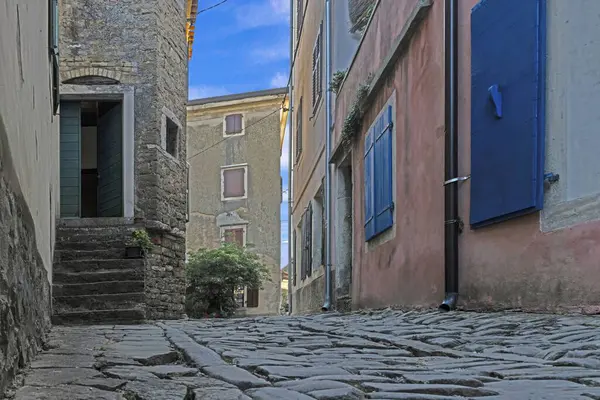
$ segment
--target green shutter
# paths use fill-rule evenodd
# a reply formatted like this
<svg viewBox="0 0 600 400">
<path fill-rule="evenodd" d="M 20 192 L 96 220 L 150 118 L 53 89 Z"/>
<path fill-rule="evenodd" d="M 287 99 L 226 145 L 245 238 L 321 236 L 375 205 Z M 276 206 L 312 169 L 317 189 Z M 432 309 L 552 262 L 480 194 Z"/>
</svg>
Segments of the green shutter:
<svg viewBox="0 0 600 400">
<path fill-rule="evenodd" d="M 61 102 L 60 111 L 60 217 L 64 218 L 80 218 L 81 188 L 81 119 L 80 104 L 72 102 Z"/>
</svg>

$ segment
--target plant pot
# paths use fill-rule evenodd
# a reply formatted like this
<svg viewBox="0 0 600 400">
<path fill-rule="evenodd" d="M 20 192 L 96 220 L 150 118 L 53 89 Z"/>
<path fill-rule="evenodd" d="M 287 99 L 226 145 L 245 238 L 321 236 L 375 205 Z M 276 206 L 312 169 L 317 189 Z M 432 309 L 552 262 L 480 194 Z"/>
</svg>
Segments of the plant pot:
<svg viewBox="0 0 600 400">
<path fill-rule="evenodd" d="M 143 253 L 141 247 L 135 246 L 127 246 L 126 249 L 126 258 L 132 259 L 136 259 L 143 258 Z"/>
</svg>

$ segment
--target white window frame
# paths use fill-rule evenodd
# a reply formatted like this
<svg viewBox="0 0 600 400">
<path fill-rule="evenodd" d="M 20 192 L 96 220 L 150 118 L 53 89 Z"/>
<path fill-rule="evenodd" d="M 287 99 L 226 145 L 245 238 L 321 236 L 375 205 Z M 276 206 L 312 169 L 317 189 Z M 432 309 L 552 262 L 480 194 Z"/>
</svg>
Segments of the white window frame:
<svg viewBox="0 0 600 400">
<path fill-rule="evenodd" d="M 247 162 L 242 164 L 236 164 L 224 166 L 221 167 L 221 186 L 220 190 L 221 194 L 221 201 L 231 201 L 247 199 L 248 197 L 248 166 Z M 244 170 L 244 196 L 236 197 L 225 197 L 224 190 L 225 183 L 224 176 L 224 172 L 228 170 L 237 169 L 241 168 L 245 169 Z"/>
<path fill-rule="evenodd" d="M 246 113 L 241 111 L 237 112 L 229 113 L 223 116 L 223 126 L 222 133 L 223 137 L 236 137 L 245 135 L 245 127 Z M 239 133 L 231 134 L 227 134 L 226 131 L 226 118 L 229 116 L 234 115 L 238 115 L 238 114 L 242 116 L 241 127 L 241 132 Z"/>
<path fill-rule="evenodd" d="M 221 241 L 225 243 L 225 235 L 226 231 L 231 230 L 233 230 L 242 229 L 243 233 L 243 247 L 246 247 L 247 241 L 247 225 L 243 224 L 245 225 L 229 225 L 221 226 L 220 229 L 220 233 Z"/>
</svg>

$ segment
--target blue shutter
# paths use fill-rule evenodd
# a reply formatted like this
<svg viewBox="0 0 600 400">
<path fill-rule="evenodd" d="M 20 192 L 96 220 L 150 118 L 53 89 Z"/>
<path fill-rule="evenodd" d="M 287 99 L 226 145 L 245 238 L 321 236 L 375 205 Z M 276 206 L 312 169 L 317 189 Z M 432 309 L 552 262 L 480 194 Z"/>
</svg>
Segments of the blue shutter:
<svg viewBox="0 0 600 400">
<path fill-rule="evenodd" d="M 483 0 L 471 10 L 472 85 L 471 90 L 471 198 L 470 223 L 474 228 L 540 210 L 543 205 L 544 128 L 544 89 L 545 25 L 544 0 Z"/>
<path fill-rule="evenodd" d="M 365 185 L 364 189 L 365 217 L 365 221 L 364 225 L 365 229 L 365 236 L 366 242 L 376 235 L 375 234 L 374 205 L 374 188 L 373 169 L 374 155 L 373 146 L 374 138 L 373 129 L 367 133 L 365 140 L 364 167 L 364 173 Z"/>
<path fill-rule="evenodd" d="M 393 223 L 393 190 L 392 133 L 392 109 L 389 105 L 375 123 L 375 136 L 376 134 L 375 146 L 375 234 L 379 234 L 392 227 Z"/>
<path fill-rule="evenodd" d="M 80 104 L 73 102 L 61 102 L 60 107 L 60 214 L 61 218 L 80 218 L 81 170 L 81 157 L 80 153 L 81 141 L 81 133 Z"/>
</svg>

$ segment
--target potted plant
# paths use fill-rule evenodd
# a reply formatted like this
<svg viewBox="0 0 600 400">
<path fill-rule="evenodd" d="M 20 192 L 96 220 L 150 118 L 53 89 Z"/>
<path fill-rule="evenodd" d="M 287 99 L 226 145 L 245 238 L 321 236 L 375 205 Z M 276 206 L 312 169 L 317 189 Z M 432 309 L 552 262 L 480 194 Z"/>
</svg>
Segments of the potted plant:
<svg viewBox="0 0 600 400">
<path fill-rule="evenodd" d="M 133 232 L 131 238 L 126 246 L 126 258 L 142 258 L 152 250 L 153 244 L 146 230 L 144 229 L 138 229 Z"/>
</svg>

